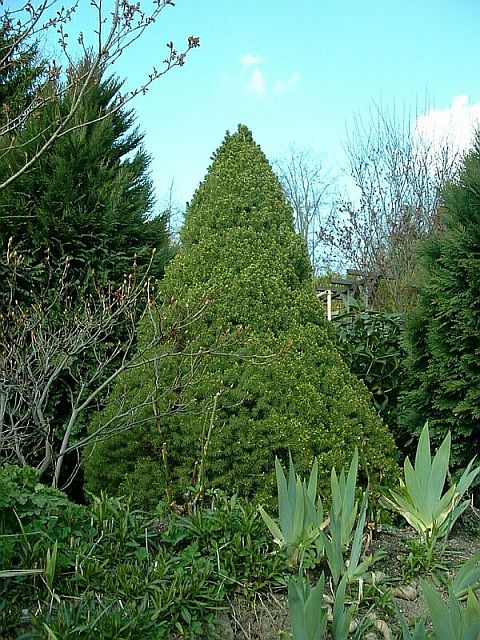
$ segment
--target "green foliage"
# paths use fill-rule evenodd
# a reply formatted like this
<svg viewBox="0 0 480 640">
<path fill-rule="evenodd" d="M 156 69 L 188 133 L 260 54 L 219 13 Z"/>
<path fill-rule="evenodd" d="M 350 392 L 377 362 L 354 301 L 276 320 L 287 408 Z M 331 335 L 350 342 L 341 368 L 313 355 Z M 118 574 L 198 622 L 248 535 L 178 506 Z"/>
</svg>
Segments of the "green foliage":
<svg viewBox="0 0 480 640">
<path fill-rule="evenodd" d="M 448 599 L 448 604 L 444 603 L 442 597 L 431 587 L 423 580 L 422 587 L 432 621 L 434 632 L 434 636 L 436 640 L 465 640 L 478 638 L 480 631 L 480 602 L 474 593 L 470 590 L 467 597 L 466 607 L 464 611 L 462 607 L 450 588 L 449 590 Z"/>
<path fill-rule="evenodd" d="M 68 350 L 68 334 L 61 345 L 59 337 L 69 324 L 78 329 L 78 320 L 87 306 L 91 306 L 92 324 L 102 325 L 102 303 L 120 298 L 118 288 L 125 282 L 138 282 L 148 267 L 151 277 L 161 277 L 169 253 L 166 220 L 161 216 L 151 219 L 154 204 L 152 183 L 149 173 L 149 158 L 142 146 L 144 137 L 134 128 L 135 120 L 133 112 L 123 108 L 110 112 L 122 85 L 117 78 L 94 77 L 66 131 L 41 155 L 35 165 L 0 193 L 0 298 L 1 332 L 8 336 L 16 319 L 38 314 L 39 331 L 52 336 L 50 367 Z M 125 351 L 122 346 L 128 341 L 126 322 L 119 320 L 111 331 L 99 332 L 97 343 L 87 345 L 73 356 L 68 363 L 38 394 L 47 393 L 48 398 L 42 410 L 49 423 L 48 436 L 53 442 L 53 450 L 58 450 L 73 403 L 72 399 L 91 388 L 90 381 L 99 386 L 112 373 Z M 0 174 L 5 175 L 23 165 L 25 148 L 29 156 L 51 135 L 52 123 L 69 112 L 77 91 L 75 81 L 68 88 L 53 81 L 43 89 L 50 100 L 18 129 L 16 146 L 0 154 Z M 43 351 L 29 348 L 36 334 L 26 332 L 23 343 L 26 352 L 19 353 L 18 371 L 28 362 L 41 372 Z M 45 448 L 39 445 L 38 439 L 32 439 L 31 447 L 23 457 L 29 464 L 41 466 Z M 60 485 L 78 466 L 78 457 L 70 454 L 65 457 Z M 77 439 L 85 435 L 86 414 L 75 425 Z M 23 395 L 34 398 L 38 389 L 30 389 Z M 2 448 L 1 455 L 8 459 L 11 452 Z M 78 494 L 82 491 L 76 483 L 70 489 Z M 8 145 L 8 140 L 1 139 L 0 149 Z M 81 63 L 86 68 L 88 60 Z"/>
<path fill-rule="evenodd" d="M 363 535 L 367 510 L 368 494 L 364 492 L 359 513 L 356 499 L 358 460 L 358 450 L 354 451 L 347 476 L 342 468 L 339 477 L 333 467 L 331 474 L 331 488 L 332 502 L 328 518 L 323 521 L 323 505 L 320 497 L 316 498 L 316 487 L 318 464 L 316 459 L 311 470 L 308 484 L 297 475 L 291 456 L 288 485 L 281 465 L 276 461 L 279 514 L 279 526 L 260 506 L 260 512 L 267 526 L 282 550 L 287 552 L 287 563 L 298 568 L 298 574 L 290 578 L 288 590 L 288 603 L 294 640 L 322 640 L 325 635 L 328 618 L 324 600 L 325 577 L 323 571 L 316 586 L 312 589 L 306 570 L 308 564 L 312 567 L 326 559 L 330 575 L 330 584 L 333 595 L 331 634 L 335 640 L 346 640 L 357 605 L 346 606 L 346 591 L 351 584 L 358 582 L 358 602 L 362 596 L 361 584 L 369 568 L 378 558 L 370 556 L 361 559 Z M 352 637 L 361 638 L 368 620 L 364 618 Z M 303 561 L 306 557 L 311 563 Z"/>
<path fill-rule="evenodd" d="M 5 249 L 9 238 L 13 235 L 15 247 L 23 253 L 35 254 L 37 263 L 43 261 L 46 250 L 52 263 L 62 262 L 67 255 L 71 257 L 70 270 L 75 276 L 71 289 L 72 294 L 93 270 L 96 283 L 104 283 L 111 280 L 119 284 L 129 272 L 135 255 L 139 263 L 148 263 L 152 248 L 159 248 L 158 255 L 163 254 L 166 242 L 165 220 L 149 221 L 153 205 L 153 187 L 148 173 L 149 159 L 142 147 L 143 137 L 133 126 L 134 114 L 124 109 L 108 114 L 122 84 L 115 78 L 106 79 L 97 77 L 92 82 L 70 124 L 71 129 L 56 140 L 31 169 L 0 193 L 0 242 Z M 63 87 L 52 85 L 49 91 L 59 93 L 61 97 L 50 101 L 38 114 L 29 118 L 18 134 L 17 146 L 3 154 L 0 163 L 0 174 L 13 171 L 24 162 L 24 146 L 36 148 L 50 133 L 52 123 L 58 116 L 65 117 L 75 97 L 75 86 L 65 91 Z M 163 265 L 159 256 L 155 275 L 162 273 Z"/>
<path fill-rule="evenodd" d="M 328 517 L 324 520 L 324 510 L 321 498 L 316 495 L 318 464 L 315 460 L 311 470 L 308 484 L 297 475 L 291 457 L 290 462 L 288 487 L 281 464 L 276 460 L 276 467 L 279 519 L 278 525 L 260 506 L 259 510 L 265 523 L 279 546 L 286 553 L 289 566 L 298 567 L 300 573 L 305 565 L 313 566 L 326 556 L 333 585 L 337 587 L 341 578 L 346 577 L 347 581 L 353 583 L 362 578 L 377 558 L 369 556 L 360 561 L 362 549 L 362 539 L 368 504 L 368 491 L 363 493 L 359 512 L 356 498 L 358 463 L 358 453 L 356 449 L 351 460 L 347 476 L 343 468 L 338 477 L 334 467 L 331 472 L 331 504 Z"/>
<path fill-rule="evenodd" d="M 37 45 L 24 40 L 16 45 L 14 55 L 10 55 L 11 46 L 18 41 L 19 35 L 16 31 L 16 25 L 11 21 L 3 19 L 0 28 L 0 59 L 2 63 L 0 67 L 0 126 L 10 130 L 9 124 L 15 122 L 16 126 L 13 130 L 13 134 L 22 121 L 22 115 L 33 99 L 35 90 L 39 86 L 45 67 L 44 62 L 38 59 Z M 8 132 L 11 140 L 12 132 Z"/>
<path fill-rule="evenodd" d="M 339 582 L 345 578 L 347 584 L 363 580 L 371 565 L 378 559 L 378 555 L 362 557 L 363 536 L 368 506 L 368 490 L 363 493 L 360 509 L 358 512 L 358 504 L 355 500 L 358 464 L 358 453 L 356 450 L 351 461 L 347 478 L 342 468 L 339 480 L 333 467 L 331 480 L 332 490 L 332 502 L 329 514 L 328 526 L 324 531 L 320 531 L 320 540 L 323 546 L 334 585 L 339 587 Z"/>
<path fill-rule="evenodd" d="M 327 610 L 324 604 L 324 577 L 323 572 L 316 586 L 312 588 L 310 585 L 309 579 L 302 576 L 292 577 L 289 583 L 288 590 L 288 603 L 293 635 L 294 640 L 323 640 L 325 634 L 327 622 Z"/>
<path fill-rule="evenodd" d="M 3 638 L 29 637 L 64 640 L 78 635 L 87 640 L 129 638 L 166 639 L 177 635 L 188 637 L 215 637 L 215 615 L 224 608 L 226 596 L 241 591 L 250 596 L 282 581 L 280 557 L 273 554 L 260 517 L 253 507 L 217 494 L 209 508 L 197 507 L 190 517 L 170 513 L 162 504 L 151 514 L 134 509 L 127 499 L 93 497 L 90 506 L 72 505 L 62 493 L 37 484 L 37 473 L 30 469 L 10 466 L 3 469 L 0 476 L 3 520 L 0 524 L 0 626 Z"/>
<path fill-rule="evenodd" d="M 468 502 L 461 502 L 463 496 L 480 472 L 480 465 L 472 470 L 474 459 L 471 460 L 457 483 L 452 484 L 444 494 L 444 489 L 449 466 L 451 437 L 449 431 L 432 460 L 430 446 L 429 427 L 427 422 L 423 429 L 418 443 L 414 468 L 407 456 L 404 463 L 404 478 L 400 480 L 400 489 L 390 490 L 388 497 L 383 497 L 383 502 L 401 514 L 414 529 L 419 533 L 427 551 L 426 569 L 430 567 L 438 538 L 448 536 L 455 522 L 468 505 Z"/>
<path fill-rule="evenodd" d="M 160 297 L 165 303 L 160 315 L 163 321 L 179 326 L 175 337 L 165 345 L 165 351 L 175 355 L 163 361 L 162 369 L 147 366 L 124 377 L 115 388 L 104 412 L 93 425 L 95 429 L 116 417 L 125 398 L 131 410 L 127 423 L 142 422 L 142 426 L 103 443 L 98 443 L 84 462 L 88 487 L 119 492 L 128 480 L 147 459 L 156 461 L 155 486 L 163 481 L 173 497 L 179 499 L 200 477 L 203 485 L 271 501 L 275 491 L 274 456 L 285 462 L 290 449 L 300 472 L 310 467 L 316 455 L 319 467 L 319 487 L 328 493 L 331 466 L 344 464 L 357 446 L 361 452 L 362 475 L 391 482 L 396 475 L 394 440 L 376 416 L 367 390 L 343 363 L 332 342 L 332 328 L 323 320 L 323 310 L 314 293 L 311 269 L 302 239 L 293 232 L 293 216 L 272 169 L 247 128 L 241 125 L 236 133 L 226 137 L 186 213 L 181 250 L 168 267 L 160 288 Z M 137 410 L 138 403 L 156 393 L 155 401 Z M 186 321 L 189 314 L 203 309 L 195 321 Z M 216 398 L 216 408 L 208 430 L 203 426 L 209 421 Z M 149 329 L 141 326 L 140 345 Z M 141 494 L 138 501 L 152 500 L 146 492 Z M 127 463 L 120 451 L 131 452 Z"/>
<path fill-rule="evenodd" d="M 466 466 L 473 451 L 477 451 L 480 422 L 480 370 L 478 357 L 480 346 L 480 280 L 478 276 L 480 268 L 480 135 L 478 133 L 473 150 L 465 159 L 459 178 L 444 191 L 441 215 L 443 230 L 425 241 L 420 251 L 420 265 L 417 287 L 420 298 L 418 309 L 409 316 L 406 326 L 406 344 L 408 355 L 405 366 L 408 377 L 408 390 L 404 398 L 399 419 L 401 427 L 410 438 L 419 432 L 425 420 L 429 421 L 432 440 L 438 444 L 450 429 L 452 436 L 452 468 L 456 472 Z"/>
<path fill-rule="evenodd" d="M 337 340 L 336 344 L 342 356 L 352 372 L 362 380 L 372 394 L 376 409 L 395 434 L 398 411 L 397 406 L 400 393 L 403 387 L 402 361 L 405 355 L 401 339 L 405 315 L 380 311 L 354 309 L 348 312 L 333 317 Z"/>
<path fill-rule="evenodd" d="M 461 604 L 452 586 L 448 587 L 447 602 L 441 594 L 424 581 L 420 581 L 433 627 L 433 632 L 426 632 L 424 619 L 419 621 L 412 634 L 409 629 L 402 615 L 398 613 L 402 628 L 403 640 L 461 640 L 477 640 L 480 635 L 480 601 L 472 589 L 468 590 L 465 607 Z"/>
<path fill-rule="evenodd" d="M 172 522 L 168 536 L 172 540 L 179 540 L 182 546 L 196 543 L 202 555 L 216 560 L 216 568 L 218 575 L 225 582 L 226 591 L 234 590 L 248 597 L 263 589 L 275 584 L 285 584 L 282 575 L 284 563 L 283 558 L 272 552 L 271 542 L 254 505 L 240 500 L 236 497 L 229 498 L 219 491 L 213 491 L 211 506 L 196 507 L 191 515 L 177 518 Z"/>
<path fill-rule="evenodd" d="M 2 550 L 2 570 L 28 569 L 32 568 L 38 544 L 49 547 L 72 531 L 72 522 L 82 512 L 82 508 L 70 502 L 62 492 L 39 483 L 37 471 L 27 466 L 22 468 L 15 465 L 6 465 L 0 468 L 0 534 Z"/>
<path fill-rule="evenodd" d="M 290 454 L 288 486 L 283 469 L 278 459 L 275 460 L 275 464 L 278 498 L 279 524 L 274 521 L 260 505 L 259 510 L 265 523 L 274 537 L 275 542 L 288 554 L 290 564 L 294 566 L 303 565 L 303 557 L 306 551 L 308 552 L 319 536 L 320 529 L 324 525 L 323 514 L 323 506 L 320 497 L 316 497 L 318 480 L 318 460 L 314 460 L 308 483 L 296 475 L 293 461 Z"/>
</svg>

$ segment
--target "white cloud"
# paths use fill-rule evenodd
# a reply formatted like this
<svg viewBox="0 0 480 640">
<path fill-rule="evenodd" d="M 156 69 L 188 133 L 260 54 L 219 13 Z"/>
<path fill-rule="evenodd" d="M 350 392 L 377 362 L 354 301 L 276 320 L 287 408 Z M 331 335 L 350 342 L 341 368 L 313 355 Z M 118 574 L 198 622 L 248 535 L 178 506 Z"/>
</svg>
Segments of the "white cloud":
<svg viewBox="0 0 480 640">
<path fill-rule="evenodd" d="M 256 94 L 258 97 L 262 97 L 265 93 L 266 89 L 266 82 L 264 76 L 262 72 L 259 68 L 253 70 L 248 87 L 249 91 Z"/>
<path fill-rule="evenodd" d="M 239 58 L 242 65 L 246 66 L 250 66 L 254 65 L 258 66 L 262 62 L 262 58 L 260 55 L 248 53 L 247 54 L 241 55 Z"/>
<path fill-rule="evenodd" d="M 415 131 L 422 137 L 434 145 L 441 145 L 446 143 L 462 154 L 470 149 L 476 128 L 480 125 L 480 103 L 469 104 L 469 98 L 465 95 L 459 95 L 453 99 L 451 107 L 444 109 L 431 109 L 417 119 L 415 123 Z"/>
<path fill-rule="evenodd" d="M 298 86 L 300 79 L 299 73 L 295 71 L 287 78 L 283 80 L 280 80 L 276 82 L 273 88 L 274 93 L 278 94 L 282 94 L 286 92 L 295 90 Z"/>
<path fill-rule="evenodd" d="M 247 92 L 254 95 L 258 98 L 272 98 L 294 90 L 298 87 L 300 76 L 298 72 L 294 71 L 288 77 L 274 81 L 275 79 L 267 78 L 263 69 L 263 59 L 261 55 L 253 53 L 246 53 L 239 56 L 239 60 L 241 68 L 237 70 L 237 74 L 233 76 L 229 74 L 223 74 L 222 78 L 223 82 L 228 83 L 234 81 Z"/>
</svg>

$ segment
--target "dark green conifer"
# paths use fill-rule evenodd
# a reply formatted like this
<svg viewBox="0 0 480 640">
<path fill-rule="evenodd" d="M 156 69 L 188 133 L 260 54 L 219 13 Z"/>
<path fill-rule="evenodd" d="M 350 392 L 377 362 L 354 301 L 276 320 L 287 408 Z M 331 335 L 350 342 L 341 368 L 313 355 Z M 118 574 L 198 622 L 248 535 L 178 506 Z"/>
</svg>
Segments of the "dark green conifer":
<svg viewBox="0 0 480 640">
<path fill-rule="evenodd" d="M 38 320 L 53 334 L 60 333 L 67 313 L 75 318 L 77 302 L 81 308 L 85 298 L 91 301 L 92 315 L 105 300 L 97 294 L 97 288 L 114 291 L 132 271 L 134 260 L 140 270 L 150 263 L 153 248 L 157 249 L 150 275 L 160 277 L 169 254 L 166 221 L 162 216 L 151 219 L 154 203 L 152 182 L 149 172 L 149 158 L 142 146 L 143 136 L 135 129 L 133 112 L 123 108 L 111 110 L 121 85 L 117 79 L 96 77 L 88 88 L 66 131 L 42 154 L 31 168 L 0 192 L 0 244 L 3 254 L 0 264 L 0 314 L 8 318 L 8 308 L 16 299 L 26 306 L 44 299 L 49 316 Z M 52 440 L 62 438 L 71 407 L 70 399 L 97 368 L 99 362 L 108 362 L 112 352 L 118 355 L 100 374 L 106 380 L 123 355 L 121 346 L 125 339 L 125 326 L 118 322 L 110 335 L 101 344 L 87 345 L 49 389 L 46 413 L 51 425 Z M 44 96 L 49 98 L 40 109 L 32 111 L 25 123 L 15 131 L 15 146 L 11 148 L 10 139 L 0 137 L 0 175 L 8 175 L 24 164 L 23 150 L 28 147 L 30 158 L 55 128 L 59 114 L 63 119 L 69 111 L 77 88 L 73 82 L 68 88 L 52 81 L 43 87 Z M 5 256 L 12 237 L 14 248 L 26 258 L 13 268 Z M 33 438 L 28 463 L 35 464 L 43 455 Z M 80 418 L 76 425 L 76 436 L 81 440 L 85 425 Z M 66 276 L 62 281 L 67 257 L 71 258 Z M 61 361 L 62 344 L 53 355 Z M 99 385 L 103 380 L 98 375 L 90 384 Z M 72 468 L 78 463 L 75 455 L 71 457 Z M 19 362 L 19 369 L 29 361 L 26 354 L 24 362 Z M 12 268 L 17 274 L 12 279 Z"/>
<path fill-rule="evenodd" d="M 37 45 L 25 40 L 18 45 L 18 35 L 15 31 L 11 22 L 5 21 L 0 26 L 0 131 L 11 138 L 21 127 L 25 114 L 35 97 L 35 88 L 39 85 L 45 70 L 45 66 L 39 58 Z"/>
<path fill-rule="evenodd" d="M 271 497 L 274 492 L 274 456 L 286 461 L 290 449 L 300 473 L 310 466 L 315 455 L 319 458 L 321 487 L 326 488 L 332 465 L 341 466 L 349 460 L 355 446 L 359 446 L 364 475 L 378 479 L 394 478 L 396 470 L 394 441 L 373 410 L 371 398 L 364 385 L 350 373 L 332 344 L 330 327 L 323 318 L 324 310 L 314 293 L 310 263 L 303 241 L 294 231 L 292 211 L 265 156 L 244 125 L 234 135 L 228 133 L 187 210 L 180 251 L 168 267 L 159 292 L 164 305 L 160 312 L 163 324 L 174 328 L 173 337 L 163 348 L 177 355 L 132 371 L 117 384 L 104 412 L 93 421 L 92 432 L 114 422 L 122 407 L 132 408 L 127 419 L 121 418 L 116 424 L 132 428 L 92 447 L 85 460 L 88 487 L 93 490 L 134 491 L 141 502 L 154 502 L 162 498 L 162 488 L 178 499 L 193 483 L 250 496 Z M 205 311 L 196 322 L 182 325 L 182 319 L 206 303 Z M 151 328 L 144 324 L 140 341 L 145 343 Z M 221 353 L 207 353 L 214 344 Z M 207 354 L 199 359 L 195 355 L 202 351 Z"/>
<path fill-rule="evenodd" d="M 42 261 L 47 249 L 53 262 L 61 262 L 69 255 L 72 259 L 70 270 L 72 280 L 79 283 L 93 270 L 97 282 L 122 282 L 125 273 L 130 273 L 135 254 L 140 262 L 148 262 L 153 247 L 159 250 L 154 271 L 159 276 L 163 270 L 167 241 L 166 220 L 150 221 L 154 202 L 152 184 L 148 169 L 150 160 L 143 148 L 143 135 L 134 127 L 134 113 L 124 108 L 110 112 L 121 85 L 119 79 L 98 77 L 93 80 L 69 125 L 69 129 L 57 139 L 32 168 L 0 193 L 0 238 L 3 248 L 12 236 L 17 249 Z M 40 147 L 54 129 L 58 117 L 66 118 L 77 89 L 74 83 L 68 91 L 53 83 L 50 89 L 53 98 L 29 118 L 17 135 L 16 147 L 0 158 L 0 172 L 6 176 L 24 162 L 22 145 L 27 145 L 31 154 Z"/>
<path fill-rule="evenodd" d="M 430 238 L 422 245 L 420 253 L 420 269 L 417 286 L 420 297 L 418 308 L 408 318 L 406 336 L 408 355 L 406 366 L 410 390 L 405 395 L 400 413 L 400 424 L 407 438 L 418 433 L 425 421 L 429 421 L 431 437 L 438 445 L 449 429 L 452 433 L 452 461 L 457 469 L 464 467 L 479 450 L 480 424 L 480 134 L 477 134 L 475 146 L 466 159 L 458 179 L 447 187 L 443 195 L 442 220 L 444 229 Z"/>
</svg>

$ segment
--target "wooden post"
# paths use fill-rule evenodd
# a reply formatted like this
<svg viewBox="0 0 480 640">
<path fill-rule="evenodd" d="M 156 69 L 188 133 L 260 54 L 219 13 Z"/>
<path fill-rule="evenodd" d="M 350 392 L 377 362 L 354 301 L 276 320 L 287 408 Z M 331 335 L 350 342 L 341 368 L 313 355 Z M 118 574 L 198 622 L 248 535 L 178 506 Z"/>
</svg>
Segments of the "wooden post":
<svg viewBox="0 0 480 640">
<path fill-rule="evenodd" d="M 327 320 L 331 322 L 332 316 L 332 291 L 328 289 L 327 294 Z"/>
</svg>

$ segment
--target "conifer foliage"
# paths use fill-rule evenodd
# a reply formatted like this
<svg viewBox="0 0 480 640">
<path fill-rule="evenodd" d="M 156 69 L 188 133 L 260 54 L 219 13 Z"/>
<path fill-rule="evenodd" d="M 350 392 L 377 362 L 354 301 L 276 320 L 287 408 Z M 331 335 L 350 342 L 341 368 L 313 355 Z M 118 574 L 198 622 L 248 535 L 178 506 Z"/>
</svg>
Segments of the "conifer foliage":
<svg viewBox="0 0 480 640">
<path fill-rule="evenodd" d="M 425 421 L 429 421 L 431 436 L 438 444 L 450 429 L 452 434 L 452 462 L 457 469 L 463 468 L 478 450 L 480 430 L 480 134 L 477 134 L 474 150 L 466 157 L 459 178 L 447 187 L 443 195 L 442 219 L 444 231 L 436 234 L 423 244 L 420 255 L 420 270 L 417 286 L 420 297 L 418 309 L 408 318 L 406 336 L 408 355 L 405 369 L 409 374 L 410 390 L 405 396 L 400 414 L 401 425 L 408 436 L 419 432 Z"/>
<path fill-rule="evenodd" d="M 99 72 L 92 79 L 70 123 L 72 128 L 58 137 L 29 169 L 0 191 L 0 359 L 8 359 L 8 367 L 2 370 L 0 422 L 9 427 L 0 429 L 0 459 L 11 456 L 13 438 L 4 434 L 21 432 L 22 442 L 14 445 L 14 456 L 21 462 L 38 466 L 42 473 L 49 473 L 54 460 L 49 451 L 58 452 L 62 441 L 70 431 L 67 426 L 79 397 L 96 389 L 122 365 L 122 357 L 131 349 L 134 339 L 132 325 L 140 316 L 147 302 L 147 294 L 130 295 L 131 304 L 124 314 L 113 311 L 116 300 L 119 304 L 142 283 L 144 272 L 160 277 L 169 252 L 166 220 L 161 216 L 150 220 L 154 203 L 148 156 L 143 148 L 143 136 L 134 127 L 134 112 L 122 107 L 112 113 L 110 107 L 122 84 L 117 78 L 103 78 Z M 34 156 L 34 147 L 49 136 L 58 119 L 68 113 L 77 91 L 76 84 L 54 78 L 42 86 L 42 94 L 51 98 L 41 108 L 26 115 L 22 125 L 0 137 L 0 176 L 13 175 L 24 163 L 25 148 Z M 14 99 L 27 80 L 32 83 L 36 78 L 34 48 L 26 55 L 10 74 L 6 105 L 18 110 Z M 87 404 L 75 424 L 76 443 L 83 439 L 87 413 L 95 408 L 95 403 Z M 78 457 L 74 454 L 67 461 L 76 471 Z M 29 419 L 35 412 L 43 414 L 41 421 Z M 88 69 L 90 62 L 87 58 L 78 64 Z M 102 331 L 97 341 L 91 338 L 100 327 Z M 71 345 L 75 335 L 78 339 L 76 349 Z M 157 249 L 154 260 L 150 263 L 153 249 Z M 95 400 L 104 401 L 104 393 Z"/>
<path fill-rule="evenodd" d="M 143 148 L 143 136 L 134 126 L 134 113 L 124 108 L 109 114 L 110 106 L 123 84 L 116 78 L 103 78 L 99 75 L 93 78 L 68 132 L 58 138 L 31 169 L 0 193 L 0 240 L 4 250 L 11 236 L 17 249 L 33 257 L 36 262 L 43 261 L 47 250 L 52 261 L 62 263 L 67 255 L 71 258 L 70 270 L 79 284 L 92 269 L 98 282 L 122 283 L 125 274 L 130 271 L 135 253 L 148 264 L 152 248 L 162 249 L 166 244 L 166 223 L 161 217 L 149 222 L 154 203 L 152 182 L 149 173 L 149 158 Z M 51 93 L 51 99 L 40 112 L 30 116 L 18 132 L 15 147 L 0 156 L 0 173 L 7 175 L 17 170 L 24 161 L 24 150 L 47 137 L 55 122 L 67 113 L 76 94 L 75 85 L 66 88 L 57 79 L 43 88 L 46 94 Z M 164 265 L 159 263 L 156 276 L 162 272 Z M 88 68 L 88 58 L 78 65 Z M 0 150 L 4 141 L 0 140 Z"/>
<path fill-rule="evenodd" d="M 164 360 L 161 371 L 147 364 L 124 377 L 113 392 L 105 410 L 94 422 L 95 431 L 116 418 L 128 397 L 132 411 L 128 419 L 142 425 L 93 446 L 85 460 L 87 485 L 91 490 L 136 491 L 141 501 L 156 501 L 163 486 L 175 497 L 183 494 L 189 486 L 214 487 L 267 498 L 274 494 L 274 455 L 286 461 L 291 450 L 300 473 L 310 465 L 314 456 L 319 456 L 321 483 L 325 489 L 332 465 L 343 465 L 358 445 L 365 475 L 387 478 L 395 476 L 393 439 L 376 415 L 367 389 L 347 368 L 333 346 L 330 328 L 323 319 L 323 310 L 314 293 L 310 263 L 303 241 L 294 231 L 292 211 L 269 164 L 247 127 L 241 125 L 235 134 L 227 134 L 186 213 L 181 250 L 168 267 L 160 288 L 164 306 L 159 316 L 172 325 L 181 315 L 205 305 L 204 311 L 194 323 L 183 323 L 174 344 L 164 347 L 184 355 Z M 147 411 L 143 400 L 156 384 L 159 393 Z M 134 405 L 142 404 L 142 416 L 135 414 Z M 149 330 L 141 327 L 141 341 Z"/>
<path fill-rule="evenodd" d="M 12 135 L 15 128 L 20 128 L 23 121 L 25 112 L 34 97 L 35 89 L 45 72 L 45 64 L 39 59 L 37 45 L 22 41 L 19 46 L 15 46 L 16 38 L 11 22 L 4 20 L 0 27 L 0 136 Z"/>
</svg>

